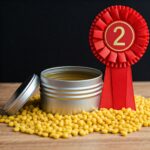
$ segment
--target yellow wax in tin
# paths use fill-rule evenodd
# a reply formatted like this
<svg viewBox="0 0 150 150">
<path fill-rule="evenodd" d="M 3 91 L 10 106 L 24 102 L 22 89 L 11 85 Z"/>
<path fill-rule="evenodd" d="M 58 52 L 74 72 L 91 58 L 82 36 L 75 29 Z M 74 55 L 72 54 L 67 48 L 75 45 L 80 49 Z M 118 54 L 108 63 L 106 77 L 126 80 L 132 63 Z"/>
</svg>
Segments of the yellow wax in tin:
<svg viewBox="0 0 150 150">
<path fill-rule="evenodd" d="M 97 77 L 97 75 L 93 73 L 84 72 L 76 71 L 63 71 L 65 72 L 53 73 L 45 75 L 45 77 L 53 79 L 64 80 L 84 80 L 91 79 Z"/>
</svg>

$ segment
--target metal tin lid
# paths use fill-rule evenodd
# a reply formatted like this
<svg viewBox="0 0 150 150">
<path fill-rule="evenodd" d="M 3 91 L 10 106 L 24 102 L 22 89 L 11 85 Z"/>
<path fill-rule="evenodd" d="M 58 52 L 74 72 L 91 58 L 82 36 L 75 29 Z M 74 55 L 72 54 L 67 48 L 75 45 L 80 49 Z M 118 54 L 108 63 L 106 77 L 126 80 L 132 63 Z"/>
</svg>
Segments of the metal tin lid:
<svg viewBox="0 0 150 150">
<path fill-rule="evenodd" d="M 24 82 L 20 85 L 20 86 L 11 97 L 8 101 L 3 107 L 2 109 L 9 115 L 13 115 L 19 111 L 29 99 L 32 95 L 39 85 L 40 84 L 39 77 L 35 74 L 30 77 Z"/>
</svg>

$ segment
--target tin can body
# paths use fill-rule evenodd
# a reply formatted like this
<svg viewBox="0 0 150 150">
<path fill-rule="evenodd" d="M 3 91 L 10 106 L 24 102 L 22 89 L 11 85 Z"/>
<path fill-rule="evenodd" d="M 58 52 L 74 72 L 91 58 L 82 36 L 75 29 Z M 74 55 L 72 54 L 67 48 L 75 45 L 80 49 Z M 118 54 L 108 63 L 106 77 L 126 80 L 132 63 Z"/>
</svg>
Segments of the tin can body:
<svg viewBox="0 0 150 150">
<path fill-rule="evenodd" d="M 66 114 L 74 114 L 78 113 L 82 111 L 90 111 L 99 107 L 101 92 L 103 84 L 101 71 L 98 70 L 93 68 L 88 67 L 74 66 L 65 66 L 61 67 L 58 67 L 47 69 L 41 72 L 41 107 L 44 111 L 53 113 Z M 70 71 L 72 74 L 69 75 Z"/>
</svg>

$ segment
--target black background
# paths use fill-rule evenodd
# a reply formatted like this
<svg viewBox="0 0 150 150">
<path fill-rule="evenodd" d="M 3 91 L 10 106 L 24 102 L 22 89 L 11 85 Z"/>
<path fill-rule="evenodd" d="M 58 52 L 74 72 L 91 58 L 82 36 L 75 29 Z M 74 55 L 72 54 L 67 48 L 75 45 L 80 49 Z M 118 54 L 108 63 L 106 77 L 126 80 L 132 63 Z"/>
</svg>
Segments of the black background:
<svg viewBox="0 0 150 150">
<path fill-rule="evenodd" d="M 0 82 L 14 82 L 21 81 L 25 80 L 28 76 L 34 73 L 39 74 L 43 70 L 50 67 L 66 65 L 76 65 L 89 66 L 97 68 L 104 72 L 105 66 L 96 59 L 93 55 L 89 47 L 88 38 L 89 29 L 92 22 L 97 13 L 101 11 L 105 8 L 111 5 L 120 4 L 127 5 L 135 9 L 141 13 L 145 18 L 150 26 L 150 0 L 72 0 L 66 1 L 68 0 L 30 1 L 10 1 L 6 0 L 0 2 L 0 35 L 1 39 L 0 46 Z M 144 56 L 137 64 L 133 66 L 133 80 L 150 80 L 150 52 L 148 47 L 148 50 Z"/>
</svg>

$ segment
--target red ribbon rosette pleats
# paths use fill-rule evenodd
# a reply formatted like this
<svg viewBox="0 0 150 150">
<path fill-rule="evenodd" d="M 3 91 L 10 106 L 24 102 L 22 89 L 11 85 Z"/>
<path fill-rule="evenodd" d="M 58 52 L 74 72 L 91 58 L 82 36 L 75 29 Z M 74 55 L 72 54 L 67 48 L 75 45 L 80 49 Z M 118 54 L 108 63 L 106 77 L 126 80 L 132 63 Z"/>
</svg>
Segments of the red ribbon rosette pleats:
<svg viewBox="0 0 150 150">
<path fill-rule="evenodd" d="M 149 39 L 149 32 L 147 24 L 144 18 L 136 11 L 130 7 L 117 5 L 118 6 L 112 6 L 107 8 L 98 14 L 95 18 L 90 29 L 89 40 L 91 48 L 94 54 L 102 63 L 106 64 L 106 67 L 104 80 L 104 84 L 101 97 L 100 106 L 102 108 L 112 108 L 116 109 L 127 108 L 129 107 L 135 110 L 134 94 L 133 90 L 132 79 L 132 74 L 131 65 L 135 63 L 142 57 L 145 52 L 148 45 Z"/>
</svg>

